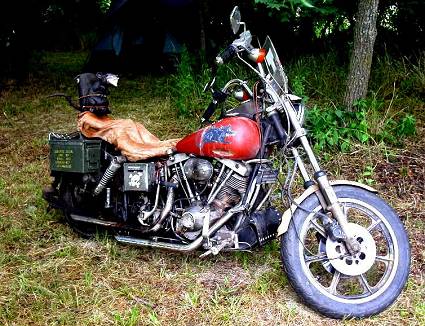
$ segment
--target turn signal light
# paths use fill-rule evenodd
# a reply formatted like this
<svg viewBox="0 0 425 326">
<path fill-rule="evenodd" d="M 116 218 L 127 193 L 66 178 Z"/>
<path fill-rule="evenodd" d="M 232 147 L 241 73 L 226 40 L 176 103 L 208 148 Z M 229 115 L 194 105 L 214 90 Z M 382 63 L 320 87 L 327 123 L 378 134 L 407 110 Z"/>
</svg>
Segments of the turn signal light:
<svg viewBox="0 0 425 326">
<path fill-rule="evenodd" d="M 256 61 L 257 63 L 261 63 L 264 62 L 266 55 L 266 49 L 262 48 L 260 49 L 259 50 L 258 55 Z"/>
</svg>

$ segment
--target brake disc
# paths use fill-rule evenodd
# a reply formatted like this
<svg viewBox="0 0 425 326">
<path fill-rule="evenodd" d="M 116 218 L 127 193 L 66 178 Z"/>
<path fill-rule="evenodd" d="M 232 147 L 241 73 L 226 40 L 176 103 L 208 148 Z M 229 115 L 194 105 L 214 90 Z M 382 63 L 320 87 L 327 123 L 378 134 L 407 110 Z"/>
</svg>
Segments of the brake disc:
<svg viewBox="0 0 425 326">
<path fill-rule="evenodd" d="M 375 262 L 376 254 L 376 243 L 372 236 L 367 230 L 366 228 L 354 223 L 349 223 L 348 227 L 351 231 L 354 237 L 360 245 L 360 250 L 354 255 L 350 254 L 341 240 L 333 241 L 329 238 L 326 241 L 326 253 L 332 266 L 338 271 L 344 275 L 353 276 L 361 275 L 369 270 Z"/>
</svg>

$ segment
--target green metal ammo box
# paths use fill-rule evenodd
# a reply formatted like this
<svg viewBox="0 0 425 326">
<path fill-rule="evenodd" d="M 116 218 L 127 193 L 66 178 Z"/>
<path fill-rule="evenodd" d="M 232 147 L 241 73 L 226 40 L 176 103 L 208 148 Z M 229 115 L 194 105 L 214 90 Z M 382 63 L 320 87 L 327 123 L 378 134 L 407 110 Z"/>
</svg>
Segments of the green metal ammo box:
<svg viewBox="0 0 425 326">
<path fill-rule="evenodd" d="M 101 148 L 101 140 L 97 139 L 87 139 L 80 133 L 68 134 L 62 134 L 50 133 L 48 140 L 50 147 L 50 167 L 51 171 L 81 173 L 89 173 L 96 172 L 100 168 Z"/>
</svg>

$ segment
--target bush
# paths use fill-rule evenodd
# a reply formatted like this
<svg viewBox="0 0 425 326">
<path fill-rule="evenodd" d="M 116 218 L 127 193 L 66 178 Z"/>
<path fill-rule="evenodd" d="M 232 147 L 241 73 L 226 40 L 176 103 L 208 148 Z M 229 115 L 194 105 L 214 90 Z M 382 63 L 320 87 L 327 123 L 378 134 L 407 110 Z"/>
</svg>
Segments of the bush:
<svg viewBox="0 0 425 326">
<path fill-rule="evenodd" d="M 288 66 L 288 74 L 292 91 L 297 95 L 303 97 L 311 108 L 307 110 L 306 126 L 317 149 L 337 150 L 348 151 L 354 143 L 368 144 L 370 142 L 384 142 L 391 145 L 401 145 L 404 138 L 416 134 L 416 127 L 415 108 L 420 106 L 425 89 L 425 75 L 422 69 L 425 65 L 425 56 L 424 52 L 413 61 L 404 58 L 397 60 L 387 55 L 377 58 L 371 72 L 371 79 L 368 98 L 356 102 L 355 112 L 346 112 L 341 104 L 345 86 L 346 67 L 339 62 L 335 51 L 325 55 L 311 56 L 299 58 Z"/>
<path fill-rule="evenodd" d="M 354 143 L 367 144 L 371 142 L 383 142 L 393 145 L 401 145 L 404 138 L 416 134 L 416 120 L 414 116 L 410 114 L 399 115 L 399 117 L 387 117 L 381 114 L 383 102 L 372 99 L 358 101 L 356 104 L 356 110 L 352 112 L 345 111 L 339 108 L 334 108 L 314 106 L 312 109 L 307 110 L 306 127 L 309 131 L 309 135 L 313 141 L 316 149 L 321 150 L 340 150 L 344 152 L 348 151 Z"/>
<path fill-rule="evenodd" d="M 307 110 L 306 126 L 317 149 L 348 151 L 354 143 L 364 144 L 382 142 L 393 145 L 401 145 L 404 138 L 416 134 L 416 120 L 407 103 L 417 103 L 421 100 L 419 90 L 424 83 L 424 75 L 420 68 L 425 64 L 425 55 L 419 56 L 416 65 L 406 59 L 395 60 L 387 55 L 377 59 L 372 71 L 369 97 L 356 103 L 354 112 L 346 112 L 341 104 L 345 86 L 346 66 L 340 62 L 336 51 L 326 54 L 302 57 L 289 64 L 287 69 L 291 91 L 295 94 L 302 97 L 311 108 Z M 182 53 L 176 74 L 171 77 L 172 93 L 172 99 L 181 116 L 200 116 L 211 100 L 210 92 L 203 93 L 203 87 L 211 77 L 211 72 L 203 56 L 194 56 L 185 49 Z M 218 71 L 216 87 L 220 88 L 231 78 L 249 79 L 254 75 L 245 67 L 235 60 L 230 64 L 224 65 Z M 410 96 L 416 92 L 419 97 Z"/>
</svg>

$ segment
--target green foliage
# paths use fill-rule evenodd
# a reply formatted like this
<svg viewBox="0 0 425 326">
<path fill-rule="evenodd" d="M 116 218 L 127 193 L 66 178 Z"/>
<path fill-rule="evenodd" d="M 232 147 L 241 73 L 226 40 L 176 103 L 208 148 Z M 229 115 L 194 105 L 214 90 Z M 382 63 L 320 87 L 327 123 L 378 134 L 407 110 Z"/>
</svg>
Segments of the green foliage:
<svg viewBox="0 0 425 326">
<path fill-rule="evenodd" d="M 404 138 L 414 135 L 416 131 L 416 118 L 411 112 L 405 113 L 401 110 L 393 110 L 392 106 L 394 101 L 389 102 L 384 98 L 394 93 L 394 88 L 388 80 L 393 80 L 398 85 L 402 85 L 401 80 L 417 80 L 419 65 L 402 63 L 387 57 L 379 60 L 372 75 L 374 81 L 371 85 L 378 90 L 372 93 L 370 97 L 356 102 L 354 112 L 347 112 L 339 106 L 344 90 L 344 82 L 346 67 L 339 63 L 336 52 L 331 52 L 325 55 L 302 57 L 289 64 L 287 70 L 289 74 L 290 86 L 293 93 L 303 98 L 305 102 L 315 103 L 307 111 L 307 127 L 317 149 L 349 151 L 355 143 L 366 144 L 373 142 L 383 142 L 393 145 L 401 145 Z M 199 116 L 207 106 L 211 98 L 211 93 L 203 93 L 203 87 L 210 78 L 210 72 L 204 59 L 197 60 L 185 49 L 180 59 L 177 72 L 172 78 L 172 100 L 181 116 Z M 243 79 L 250 78 L 249 73 L 245 67 L 233 63 L 222 67 L 218 72 L 216 87 L 221 87 L 230 79 L 236 76 Z M 401 91 L 405 94 L 413 92 L 418 82 L 411 83 L 412 90 L 408 90 L 406 85 Z M 383 62 L 388 63 L 384 72 Z M 403 71 L 391 67 L 399 68 L 404 65 Z M 385 80 L 382 80 L 381 74 L 385 74 Z M 376 85 L 377 81 L 382 81 L 381 85 Z"/>
<path fill-rule="evenodd" d="M 400 136 L 412 136 L 416 134 L 416 119 L 413 115 L 409 114 L 406 114 L 400 121 L 396 130 L 396 133 Z"/>
<path fill-rule="evenodd" d="M 407 98 L 412 97 L 416 97 L 423 100 L 425 97 L 425 52 L 423 51 L 411 58 L 403 57 L 398 59 L 386 53 L 385 55 L 377 57 L 374 62 L 371 78 L 369 85 L 371 89 L 376 91 L 377 95 L 382 98 L 388 98 L 394 96 L 395 90 L 401 96 Z"/>
<path fill-rule="evenodd" d="M 211 71 L 204 56 L 191 54 L 185 46 L 180 56 L 176 74 L 171 76 L 171 85 L 172 101 L 177 108 L 180 116 L 200 116 L 207 107 L 212 98 L 210 91 L 203 92 L 204 87 L 210 80 L 212 76 Z M 214 89 L 220 89 L 231 79 L 236 77 L 245 80 L 250 77 L 250 73 L 247 68 L 239 66 L 235 61 L 218 68 Z"/>
<path fill-rule="evenodd" d="M 367 184 L 371 186 L 372 185 L 376 182 L 375 181 L 373 178 L 374 170 L 375 169 L 374 167 L 370 165 L 366 165 L 363 172 L 362 172 L 361 176 L 357 181 L 361 183 Z"/>
<path fill-rule="evenodd" d="M 292 79 L 291 83 L 291 87 L 292 93 L 301 97 L 302 97 L 304 102 L 308 101 L 308 97 L 306 94 L 306 77 L 303 75 L 297 75 Z"/>
<path fill-rule="evenodd" d="M 123 315 L 119 313 L 118 312 L 114 314 L 114 318 L 118 325 L 127 326 L 134 326 L 139 324 L 140 318 L 140 310 L 136 307 L 132 307 L 130 311 L 124 315 Z"/>
<path fill-rule="evenodd" d="M 358 1 L 316 0 L 255 0 L 257 8 L 264 9 L 271 18 L 290 26 L 289 30 L 300 35 L 302 40 L 306 42 L 316 39 L 328 39 L 335 45 L 346 46 L 348 40 L 352 40 L 352 36 Z M 387 48 L 395 49 L 398 54 L 400 50 L 406 53 L 412 53 L 411 49 L 423 48 L 424 41 L 423 37 L 424 19 L 417 13 L 424 12 L 425 2 L 420 0 L 388 0 L 379 2 L 378 13 L 379 43 L 375 45 L 378 50 L 383 50 Z"/>
<path fill-rule="evenodd" d="M 313 108 L 308 110 L 307 113 L 306 126 L 309 131 L 310 135 L 314 142 L 314 146 L 318 149 L 339 149 L 345 152 L 349 150 L 352 142 L 357 141 L 364 143 L 368 141 L 370 137 L 368 133 L 368 126 L 366 118 L 366 112 L 362 110 L 354 112 L 345 112 L 341 109 L 327 108 L 321 108 L 315 105 Z"/>
<path fill-rule="evenodd" d="M 338 12 L 338 7 L 335 6 L 333 0 L 324 1 L 322 0 L 287 0 L 283 1 L 275 0 L 255 0 L 255 4 L 263 4 L 268 8 L 273 11 L 278 11 L 280 14 L 281 21 L 289 21 L 298 18 L 302 16 L 309 16 L 313 15 L 317 13 L 324 15 L 334 14 Z"/>
<path fill-rule="evenodd" d="M 332 51 L 325 54 L 315 56 L 311 55 L 298 58 L 288 64 L 287 70 L 290 87 L 295 94 L 304 98 L 304 99 L 317 98 L 325 102 L 338 102 L 341 100 L 345 85 L 341 81 L 345 79 L 346 73 L 345 66 L 340 63 L 336 52 Z"/>
<path fill-rule="evenodd" d="M 207 101 L 207 94 L 203 93 L 203 86 L 208 80 L 207 74 L 208 74 L 206 66 L 201 61 L 200 69 L 195 68 L 199 66 L 199 62 L 196 62 L 195 57 L 190 54 L 186 47 L 183 47 L 183 50 L 180 56 L 177 72 L 171 77 L 171 92 L 175 106 L 176 106 L 181 116 L 196 115 L 205 104 Z"/>
<path fill-rule="evenodd" d="M 307 126 L 317 149 L 339 150 L 348 151 L 354 143 L 366 144 L 373 142 L 384 142 L 391 145 L 401 145 L 404 138 L 414 135 L 416 131 L 416 121 L 414 107 L 420 107 L 422 95 L 421 86 L 423 81 L 425 86 L 425 76 L 421 71 L 421 67 L 425 66 L 425 54 L 419 55 L 415 61 L 405 59 L 397 60 L 388 55 L 378 57 L 371 72 L 370 93 L 368 98 L 355 102 L 355 112 L 345 112 L 341 105 L 345 86 L 346 66 L 340 63 L 336 52 L 331 52 L 323 55 L 301 57 L 289 64 L 287 69 L 291 88 L 294 94 L 302 97 L 311 108 L 307 110 Z"/>
<path fill-rule="evenodd" d="M 294 10 L 296 7 L 301 6 L 309 8 L 314 8 L 314 6 L 310 1 L 304 0 L 290 0 L 286 1 L 270 0 L 255 0 L 256 3 L 259 3 L 264 4 L 269 8 L 273 10 L 290 9 Z"/>
<path fill-rule="evenodd" d="M 106 13 L 110 7 L 111 3 L 111 0 L 98 0 L 98 4 L 100 9 L 102 13 Z"/>
<path fill-rule="evenodd" d="M 315 106 L 307 111 L 306 126 L 313 141 L 316 149 L 340 150 L 346 152 L 350 150 L 351 146 L 355 143 L 366 144 L 381 141 L 393 145 L 401 145 L 404 138 L 416 134 L 416 120 L 414 116 L 410 114 L 406 114 L 398 118 L 394 117 L 385 117 L 382 112 L 383 102 L 375 99 L 358 100 L 355 106 L 356 110 L 352 112 L 345 111 L 339 108 L 332 108 Z"/>
</svg>

